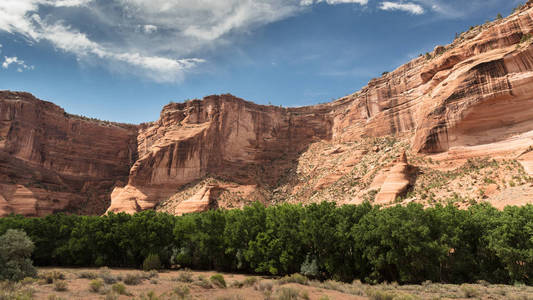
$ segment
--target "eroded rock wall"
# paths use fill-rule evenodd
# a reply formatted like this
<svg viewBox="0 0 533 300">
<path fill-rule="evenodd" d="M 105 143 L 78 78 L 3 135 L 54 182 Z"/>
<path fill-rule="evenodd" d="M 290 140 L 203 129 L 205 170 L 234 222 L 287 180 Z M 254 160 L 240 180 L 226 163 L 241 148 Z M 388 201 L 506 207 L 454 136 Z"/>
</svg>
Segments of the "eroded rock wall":
<svg viewBox="0 0 533 300">
<path fill-rule="evenodd" d="M 63 109 L 49 102 L 39 100 L 26 93 L 0 92 L 0 216 L 12 213 L 34 216 L 40 216 L 60 211 L 78 212 L 88 214 L 102 214 L 109 204 L 111 189 L 121 181 L 126 182 L 130 167 L 136 159 L 136 138 L 137 130 L 136 126 L 107 123 L 89 120 L 66 114 Z"/>
</svg>

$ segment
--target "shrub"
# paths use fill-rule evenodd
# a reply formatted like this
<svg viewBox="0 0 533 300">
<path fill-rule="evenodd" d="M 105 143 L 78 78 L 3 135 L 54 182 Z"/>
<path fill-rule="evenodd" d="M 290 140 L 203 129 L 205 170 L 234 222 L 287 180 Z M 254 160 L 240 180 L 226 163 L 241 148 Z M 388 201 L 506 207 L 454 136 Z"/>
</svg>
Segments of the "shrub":
<svg viewBox="0 0 533 300">
<path fill-rule="evenodd" d="M 150 279 L 154 278 L 158 278 L 159 276 L 159 274 L 157 270 L 152 270 L 148 272 L 147 277 L 148 278 Z"/>
<path fill-rule="evenodd" d="M 112 284 L 116 282 L 117 280 L 117 278 L 111 274 L 110 270 L 106 267 L 102 267 L 104 268 L 101 268 L 99 273 L 99 277 L 103 279 L 106 284 Z"/>
<path fill-rule="evenodd" d="M 133 274 L 129 273 L 131 274 L 127 274 L 124 280 L 124 283 L 128 285 L 136 285 L 140 284 L 142 280 L 140 275 L 138 274 Z"/>
<path fill-rule="evenodd" d="M 198 279 L 194 284 L 203 288 L 208 289 L 212 288 L 212 286 L 210 282 L 203 276 L 199 276 Z"/>
<path fill-rule="evenodd" d="M 78 277 L 81 278 L 90 279 L 94 279 L 98 278 L 98 275 L 96 273 L 87 271 L 83 271 L 78 273 Z"/>
<path fill-rule="evenodd" d="M 63 280 L 65 279 L 65 275 L 63 273 L 53 270 L 55 271 L 46 272 L 39 274 L 39 278 L 43 279 L 47 284 L 52 284 L 54 281 L 59 280 Z"/>
<path fill-rule="evenodd" d="M 110 292 L 106 294 L 105 299 L 106 300 L 117 300 L 119 298 L 117 294 Z"/>
<path fill-rule="evenodd" d="M 520 42 L 520 43 L 524 43 L 529 41 L 531 39 L 532 35 L 528 33 L 523 35 L 522 36 Z"/>
<path fill-rule="evenodd" d="M 297 300 L 300 292 L 293 288 L 289 288 L 285 287 L 278 290 L 278 299 L 281 300 Z"/>
<path fill-rule="evenodd" d="M 226 283 L 223 275 L 219 274 L 214 274 L 216 275 L 212 275 L 210 278 L 211 283 L 216 286 L 222 288 L 226 288 Z"/>
<path fill-rule="evenodd" d="M 148 271 L 153 270 L 157 270 L 161 269 L 162 265 L 158 254 L 149 254 L 145 259 L 142 266 L 143 270 Z"/>
<path fill-rule="evenodd" d="M 308 254 L 305 261 L 302 264 L 300 268 L 300 272 L 307 277 L 317 277 L 319 274 L 318 265 L 316 259 L 312 259 L 311 261 Z"/>
<path fill-rule="evenodd" d="M 95 292 L 96 293 L 100 292 L 101 288 L 104 286 L 104 282 L 100 279 L 95 279 L 91 281 L 89 285 L 90 289 L 91 292 Z"/>
<path fill-rule="evenodd" d="M 244 281 L 243 280 L 243 285 L 248 286 L 253 286 L 257 281 L 258 283 L 258 278 L 256 277 L 246 277 Z"/>
<path fill-rule="evenodd" d="M 57 291 L 66 291 L 68 290 L 68 286 L 66 281 L 62 280 L 54 280 L 53 285 L 54 283 L 54 290 Z"/>
<path fill-rule="evenodd" d="M 187 283 L 190 283 L 194 281 L 193 279 L 193 275 L 192 274 L 189 270 L 186 270 L 179 273 L 179 275 L 173 280 Z"/>
<path fill-rule="evenodd" d="M 175 287 L 173 291 L 179 299 L 185 299 L 190 293 L 190 288 L 185 285 L 180 285 L 176 287 Z"/>
<path fill-rule="evenodd" d="M 0 280 L 4 279 L 18 281 L 26 277 L 34 277 L 37 273 L 30 258 L 35 247 L 33 243 L 24 231 L 20 230 L 8 229 L 0 238 Z"/>
<path fill-rule="evenodd" d="M 261 281 L 257 284 L 254 287 L 254 289 L 262 292 L 267 291 L 271 292 L 273 288 L 273 283 L 272 281 L 268 281 L 265 280 Z"/>
<path fill-rule="evenodd" d="M 115 293 L 121 295 L 127 295 L 126 288 L 122 283 L 116 283 L 112 285 L 111 290 Z"/>
<path fill-rule="evenodd" d="M 371 300 L 391 300 L 395 299 L 395 294 L 390 293 L 378 290 L 375 290 L 368 293 Z"/>
<path fill-rule="evenodd" d="M 291 283 L 295 283 L 303 285 L 307 285 L 309 281 L 309 279 L 301 274 L 296 273 L 289 276 L 286 276 L 280 279 L 279 278 L 279 283 L 282 284 Z"/>
<path fill-rule="evenodd" d="M 465 298 L 473 298 L 477 296 L 479 294 L 477 289 L 474 287 L 466 284 L 461 286 L 461 290 Z"/>
</svg>

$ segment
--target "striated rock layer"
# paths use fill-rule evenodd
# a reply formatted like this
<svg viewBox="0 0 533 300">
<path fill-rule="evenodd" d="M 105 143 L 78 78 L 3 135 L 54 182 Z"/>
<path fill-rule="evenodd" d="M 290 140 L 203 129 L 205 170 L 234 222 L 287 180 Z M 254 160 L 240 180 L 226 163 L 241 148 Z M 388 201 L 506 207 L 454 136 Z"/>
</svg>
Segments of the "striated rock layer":
<svg viewBox="0 0 533 300">
<path fill-rule="evenodd" d="M 230 207 L 254 199 L 273 204 L 283 200 L 302 202 L 326 191 L 338 202 L 358 203 L 372 192 L 377 203 L 384 204 L 393 202 L 411 186 L 414 195 L 423 180 L 433 180 L 432 169 L 456 179 L 465 173 L 449 171 L 472 158 L 487 157 L 517 161 L 529 175 L 533 175 L 533 50 L 530 40 L 533 29 L 533 12 L 531 1 L 521 10 L 504 19 L 476 27 L 462 34 L 450 45 L 436 47 L 434 51 L 411 61 L 393 71 L 373 80 L 358 92 L 327 104 L 297 108 L 287 108 L 257 105 L 229 95 L 212 96 L 183 103 L 171 103 L 163 108 L 159 120 L 137 126 L 107 124 L 68 116 L 54 104 L 37 100 L 28 94 L 3 92 L 0 97 L 0 214 L 15 212 L 27 215 L 39 215 L 61 210 L 100 213 L 111 196 L 108 212 L 129 212 L 164 207 L 177 214 L 208 209 L 225 203 Z M 484 178 L 489 188 L 475 186 L 479 197 L 496 197 L 516 174 L 498 169 L 505 182 L 499 183 L 490 178 Z M 400 142 L 369 147 L 363 141 L 386 136 L 401 138 Z M 465 166 L 482 168 L 490 176 L 489 168 L 496 168 L 492 163 L 483 161 Z M 435 193 L 426 188 L 422 197 L 434 200 Z M 206 180 L 217 184 L 193 188 L 194 184 L 204 184 Z M 195 190 L 198 194 L 186 196 L 183 191 Z M 408 152 L 395 163 L 400 150 Z M 514 194 L 525 189 L 516 189 L 506 194 Z M 169 200 L 176 207 L 168 208 Z M 344 199 L 353 194 L 353 199 Z"/>
<path fill-rule="evenodd" d="M 97 122 L 66 114 L 63 109 L 49 102 L 41 101 L 26 93 L 0 92 L 0 217 L 12 213 L 30 216 L 40 216 L 61 211 L 77 212 L 89 214 L 104 213 L 110 201 L 110 190 L 121 181 L 126 181 L 130 167 L 136 159 L 136 140 L 137 130 L 135 126 Z"/>
</svg>

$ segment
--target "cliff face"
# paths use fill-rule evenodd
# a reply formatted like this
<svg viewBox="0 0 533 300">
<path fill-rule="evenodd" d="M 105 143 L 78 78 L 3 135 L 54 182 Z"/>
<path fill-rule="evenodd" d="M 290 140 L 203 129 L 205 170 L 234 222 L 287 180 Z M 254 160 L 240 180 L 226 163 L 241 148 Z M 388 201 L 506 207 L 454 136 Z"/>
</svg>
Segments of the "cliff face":
<svg viewBox="0 0 533 300">
<path fill-rule="evenodd" d="M 12 213 L 34 216 L 39 216 L 61 211 L 77 212 L 91 214 L 99 214 L 105 212 L 110 200 L 110 190 L 120 181 L 126 181 L 130 165 L 136 160 L 136 127 L 127 125 L 107 124 L 86 120 L 66 114 L 62 109 L 51 103 L 39 100 L 26 93 L 0 92 L 0 216 Z"/>
<path fill-rule="evenodd" d="M 218 207 L 240 207 L 255 199 L 270 204 L 282 202 L 306 203 L 327 200 L 343 203 L 357 203 L 367 200 L 386 205 L 397 201 L 415 201 L 431 205 L 437 202 L 452 202 L 463 205 L 483 200 L 498 205 L 503 197 L 507 203 L 520 204 L 533 202 L 530 176 L 533 172 L 533 50 L 531 35 L 533 31 L 533 9 L 530 2 L 525 8 L 504 19 L 476 27 L 462 34 L 450 45 L 436 47 L 434 51 L 413 60 L 380 78 L 374 79 L 358 92 L 327 104 L 298 108 L 287 108 L 257 105 L 229 95 L 214 96 L 165 106 L 158 121 L 137 126 L 93 122 L 69 116 L 53 104 L 39 101 L 26 93 L 0 93 L 0 214 L 14 212 L 30 215 L 39 215 L 61 210 L 100 214 L 111 197 L 110 212 L 133 212 L 153 208 L 178 214 Z M 521 199 L 519 203 L 510 200 L 514 194 Z"/>
<path fill-rule="evenodd" d="M 139 158 L 130 170 L 128 186 L 113 190 L 112 204 L 108 211 L 125 211 L 129 212 L 152 208 L 158 203 L 176 193 L 181 186 L 210 175 L 226 179 L 241 185 L 275 186 L 279 178 L 289 169 L 297 157 L 310 143 L 331 138 L 332 117 L 328 113 L 331 108 L 324 106 L 290 109 L 268 106 L 260 106 L 228 95 L 206 97 L 201 101 L 197 100 L 184 103 L 175 103 L 165 106 L 158 121 L 153 123 L 142 125 L 138 134 Z"/>
</svg>

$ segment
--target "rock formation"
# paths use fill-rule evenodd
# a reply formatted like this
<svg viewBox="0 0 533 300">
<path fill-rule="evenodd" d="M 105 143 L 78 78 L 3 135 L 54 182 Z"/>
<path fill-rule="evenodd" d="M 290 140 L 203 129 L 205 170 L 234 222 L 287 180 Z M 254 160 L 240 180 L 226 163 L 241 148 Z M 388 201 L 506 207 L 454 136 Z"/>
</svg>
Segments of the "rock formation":
<svg viewBox="0 0 533 300">
<path fill-rule="evenodd" d="M 108 212 L 132 212 L 156 208 L 182 191 L 183 187 L 209 178 L 232 189 L 218 189 L 210 185 L 201 189 L 195 197 L 176 202 L 175 214 L 207 209 L 231 192 L 233 199 L 253 198 L 268 203 L 331 200 L 343 203 L 357 203 L 367 198 L 386 205 L 402 194 L 408 185 L 413 185 L 423 201 L 432 204 L 439 193 L 420 187 L 424 180 L 463 178 L 462 168 L 485 169 L 487 178 L 468 181 L 481 199 L 486 196 L 484 185 L 491 186 L 490 197 L 517 182 L 524 183 L 533 172 L 533 157 L 530 150 L 533 143 L 533 11 L 529 2 L 525 7 L 506 18 L 473 28 L 462 34 L 450 45 L 437 47 L 428 55 L 419 57 L 373 81 L 358 92 L 326 104 L 297 108 L 287 108 L 257 105 L 229 95 L 210 96 L 203 99 L 171 104 L 164 107 L 158 121 L 134 126 L 98 122 L 70 116 L 53 104 L 37 100 L 28 94 L 0 92 L 0 216 L 12 212 L 28 215 L 40 215 L 62 210 L 87 213 L 100 213 L 111 198 Z M 481 159 L 488 156 L 506 163 L 510 169 L 506 171 L 493 162 Z M 418 167 L 426 168 L 419 178 L 413 177 L 412 170 Z M 392 162 L 402 151 L 407 151 L 396 164 Z M 239 194 L 239 186 L 246 190 L 245 197 Z M 466 192 L 459 181 L 457 192 Z M 511 173 L 517 170 L 523 167 L 526 173 Z M 379 189 L 375 199 L 368 194 Z M 501 178 L 488 178 L 497 173 Z"/>
<path fill-rule="evenodd" d="M 128 125 L 98 122 L 67 114 L 59 107 L 49 102 L 41 101 L 26 93 L 0 92 L 0 216 L 12 213 L 34 216 L 40 216 L 60 211 L 77 212 L 91 214 L 99 214 L 104 212 L 109 204 L 111 189 L 121 181 L 126 181 L 129 169 L 135 160 L 137 148 L 136 143 L 137 127 Z"/>
<path fill-rule="evenodd" d="M 392 167 L 389 171 L 385 173 L 385 177 L 382 184 L 379 188 L 379 192 L 376 196 L 375 201 L 376 204 L 388 204 L 394 202 L 398 196 L 402 195 L 408 188 L 411 183 L 414 171 L 412 167 L 409 166 L 405 152 L 403 152 L 398 159 L 398 160 Z"/>
</svg>

